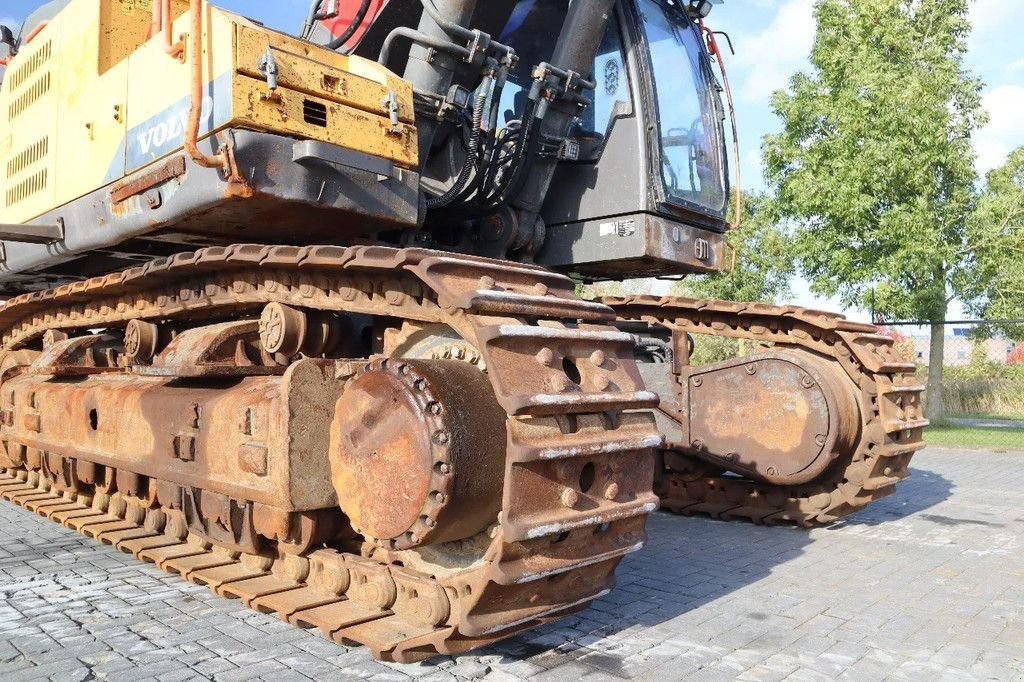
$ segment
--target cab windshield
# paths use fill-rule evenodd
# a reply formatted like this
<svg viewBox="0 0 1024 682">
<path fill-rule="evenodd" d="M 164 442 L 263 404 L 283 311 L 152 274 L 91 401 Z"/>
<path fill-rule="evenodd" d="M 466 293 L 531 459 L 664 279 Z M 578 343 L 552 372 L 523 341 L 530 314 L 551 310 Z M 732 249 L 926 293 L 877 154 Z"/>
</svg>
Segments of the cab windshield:
<svg viewBox="0 0 1024 682">
<path fill-rule="evenodd" d="M 662 173 L 669 202 L 690 204 L 715 214 L 724 214 L 727 196 L 724 148 L 722 136 L 723 117 L 717 88 L 698 28 L 688 17 L 678 0 L 639 0 L 641 17 L 649 46 L 654 75 L 662 151 Z"/>
</svg>

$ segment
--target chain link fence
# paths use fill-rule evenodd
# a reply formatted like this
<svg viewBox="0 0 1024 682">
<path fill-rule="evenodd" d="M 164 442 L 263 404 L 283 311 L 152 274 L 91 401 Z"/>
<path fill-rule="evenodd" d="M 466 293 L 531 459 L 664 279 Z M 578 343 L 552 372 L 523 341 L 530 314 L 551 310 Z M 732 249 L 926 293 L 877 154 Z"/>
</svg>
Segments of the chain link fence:
<svg viewBox="0 0 1024 682">
<path fill-rule="evenodd" d="M 943 412 L 926 432 L 926 439 L 934 446 L 1024 451 L 1024 320 L 998 322 L 968 321 L 943 323 L 942 351 L 943 365 L 942 392 Z M 918 365 L 918 377 L 923 385 L 928 383 L 932 340 L 931 328 L 913 323 L 883 325 L 883 333 L 894 338 L 899 355 Z"/>
</svg>

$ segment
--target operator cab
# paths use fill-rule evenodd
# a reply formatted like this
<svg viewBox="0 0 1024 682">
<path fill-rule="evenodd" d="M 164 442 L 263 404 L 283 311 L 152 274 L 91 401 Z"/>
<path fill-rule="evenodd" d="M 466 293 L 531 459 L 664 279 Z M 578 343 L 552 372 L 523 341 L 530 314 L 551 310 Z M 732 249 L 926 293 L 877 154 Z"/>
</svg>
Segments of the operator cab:
<svg viewBox="0 0 1024 682">
<path fill-rule="evenodd" d="M 685 6 L 673 0 L 637 0 L 618 4 L 616 21 L 611 23 L 594 67 L 593 106 L 580 122 L 582 132 L 597 141 L 589 155 L 577 162 L 561 164 L 543 210 L 549 236 L 537 259 L 543 264 L 592 279 L 671 275 L 723 270 L 726 266 L 727 206 L 730 192 L 722 90 L 700 26 Z M 523 4 L 541 4 L 553 0 L 524 0 Z"/>
<path fill-rule="evenodd" d="M 596 144 L 589 162 L 600 160 L 603 143 L 619 120 L 634 115 L 637 100 L 647 100 L 644 105 L 656 118 L 661 146 L 656 151 L 662 163 L 663 201 L 715 217 L 724 218 L 727 190 L 723 128 L 724 113 L 711 61 L 699 27 L 677 3 L 661 0 L 639 0 L 637 22 L 624 16 L 609 25 L 592 72 L 598 86 L 591 96 L 592 104 L 580 118 L 577 134 Z M 564 0 L 520 0 L 500 40 L 517 48 L 521 60 L 503 93 L 501 109 L 506 123 L 516 118 L 514 112 L 523 110 L 521 102 L 531 83 L 531 65 L 550 60 L 560 15 L 564 14 Z M 624 36 L 624 24 L 632 31 L 641 31 L 649 48 L 649 59 L 636 65 L 652 74 L 652 91 L 636 95 L 627 63 L 627 40 Z"/>
</svg>

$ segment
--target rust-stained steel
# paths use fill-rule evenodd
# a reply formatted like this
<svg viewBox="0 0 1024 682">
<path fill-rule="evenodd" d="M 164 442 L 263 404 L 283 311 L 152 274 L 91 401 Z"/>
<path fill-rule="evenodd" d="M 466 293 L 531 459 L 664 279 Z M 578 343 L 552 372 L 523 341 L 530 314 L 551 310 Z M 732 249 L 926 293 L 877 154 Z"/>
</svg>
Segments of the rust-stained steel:
<svg viewBox="0 0 1024 682">
<path fill-rule="evenodd" d="M 242 245 L 183 254 L 120 273 L 19 297 L 0 308 L 3 350 L 0 365 L 0 496 L 300 627 L 317 628 L 336 642 L 365 644 L 382 660 L 411 661 L 469 650 L 572 612 L 611 590 L 618 561 L 644 544 L 644 517 L 658 506 L 651 487 L 656 449 L 663 444 L 650 411 L 658 397 L 643 387 L 629 336 L 607 326 L 615 317 L 609 307 L 576 299 L 571 281 L 538 268 L 416 250 Z M 344 338 L 331 355 L 327 339 L 351 317 L 373 320 L 377 343 L 370 356 L 346 357 Z M 59 378 L 80 371 L 74 382 Z"/>
<path fill-rule="evenodd" d="M 842 316 L 799 308 L 670 297 L 637 296 L 602 299 L 616 311 L 622 326 L 641 324 L 667 333 L 672 340 L 673 363 L 641 365 L 646 379 L 662 396 L 658 421 L 669 442 L 660 457 L 655 487 L 665 508 L 682 513 L 747 519 L 760 523 L 826 524 L 835 521 L 894 491 L 894 485 L 907 476 L 912 454 L 923 447 L 922 387 L 914 379 L 915 366 L 895 358 L 891 339 L 877 334 L 875 327 L 846 321 Z M 709 366 L 689 366 L 690 335 L 700 334 L 758 341 L 764 352 Z M 741 476 L 722 476 L 728 470 Z"/>
<path fill-rule="evenodd" d="M 141 194 L 162 184 L 167 181 L 184 175 L 186 171 L 185 157 L 179 154 L 160 165 L 154 170 L 137 177 L 116 184 L 111 187 L 111 203 L 118 204 L 134 196 Z M 160 205 L 150 201 L 150 208 L 156 208 Z"/>
<path fill-rule="evenodd" d="M 500 509 L 506 445 L 505 413 L 496 401 L 486 376 L 472 365 L 454 360 L 393 360 L 374 361 L 349 382 L 338 403 L 331 433 L 330 461 L 341 507 L 358 533 L 396 549 L 468 539 L 492 526 Z"/>
<path fill-rule="evenodd" d="M 679 420 L 685 434 L 681 444 L 689 446 L 688 452 L 705 461 L 774 485 L 792 485 L 811 482 L 818 478 L 836 458 L 848 454 L 853 447 L 861 423 L 856 386 L 836 373 L 836 367 L 810 354 L 783 350 L 778 352 L 762 353 L 703 367 L 690 367 L 680 376 L 681 400 L 677 403 Z"/>
</svg>

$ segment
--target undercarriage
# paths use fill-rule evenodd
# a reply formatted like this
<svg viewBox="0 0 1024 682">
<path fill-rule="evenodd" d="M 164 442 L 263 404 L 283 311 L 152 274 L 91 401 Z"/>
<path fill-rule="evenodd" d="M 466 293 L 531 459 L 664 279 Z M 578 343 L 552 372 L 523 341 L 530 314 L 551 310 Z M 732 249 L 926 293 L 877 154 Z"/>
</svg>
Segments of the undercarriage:
<svg viewBox="0 0 1024 682">
<path fill-rule="evenodd" d="M 670 297 L 637 296 L 602 300 L 617 311 L 619 327 L 638 335 L 641 373 L 649 387 L 661 394 L 658 423 L 668 442 L 659 454 L 655 486 L 663 507 L 682 514 L 703 514 L 722 519 L 743 519 L 766 524 L 792 523 L 804 526 L 830 524 L 893 492 L 897 483 L 908 476 L 911 456 L 925 445 L 921 437 L 925 426 L 921 398 L 924 388 L 914 380 L 915 365 L 901 361 L 892 351 L 893 339 L 878 334 L 874 326 L 851 322 L 839 315 L 799 308 Z M 701 337 L 738 341 L 736 357 L 708 365 L 690 365 L 690 355 Z"/>
<path fill-rule="evenodd" d="M 610 590 L 617 562 L 644 543 L 644 520 L 658 504 L 650 489 L 656 449 L 662 442 L 649 411 L 658 397 L 644 389 L 632 357 L 633 338 L 606 325 L 614 316 L 604 305 L 577 300 L 569 279 L 535 268 L 423 251 L 376 248 L 234 246 L 197 251 L 99 279 L 18 297 L 0 309 L 4 347 L 0 383 L 5 499 L 302 627 L 317 627 L 335 641 L 364 643 L 381 659 L 407 661 L 468 650 L 580 608 Z"/>
<path fill-rule="evenodd" d="M 832 522 L 891 492 L 921 444 L 920 391 L 908 366 L 893 359 L 889 341 L 866 326 L 802 309 L 647 296 L 591 302 L 575 299 L 571 280 L 538 268 L 414 249 L 238 246 L 189 253 L 102 278 L 18 297 L 0 309 L 4 348 L 0 369 L 3 498 L 250 606 L 343 643 L 363 643 L 383 660 L 410 661 L 468 650 L 571 612 L 608 592 L 619 560 L 644 544 L 644 518 L 658 506 L 650 481 L 665 508 L 681 513 L 809 525 Z M 688 364 L 696 335 L 747 340 L 757 345 L 743 357 L 708 365 Z"/>
</svg>

